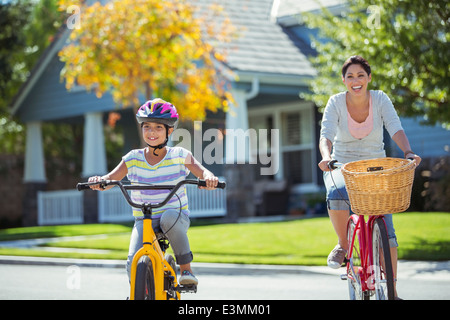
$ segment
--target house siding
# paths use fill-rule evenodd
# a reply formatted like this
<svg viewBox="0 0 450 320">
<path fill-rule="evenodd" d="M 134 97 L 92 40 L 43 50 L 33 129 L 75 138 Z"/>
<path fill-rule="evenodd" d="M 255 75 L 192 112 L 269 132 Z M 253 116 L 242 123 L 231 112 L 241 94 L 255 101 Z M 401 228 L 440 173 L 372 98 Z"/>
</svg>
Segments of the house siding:
<svg viewBox="0 0 450 320">
<path fill-rule="evenodd" d="M 423 158 L 433 158 L 443 156 L 450 156 L 450 130 L 447 130 L 438 125 L 430 126 L 421 124 L 419 119 L 401 117 L 402 125 L 411 145 L 412 150 Z M 403 157 L 403 154 L 397 146 L 395 149 L 395 156 Z"/>
<path fill-rule="evenodd" d="M 60 73 L 64 64 L 55 56 L 40 77 L 23 102 L 18 112 L 19 117 L 23 122 L 34 121 L 48 121 L 73 117 L 80 116 L 90 112 L 104 112 L 114 109 L 114 104 L 112 97 L 109 93 L 105 94 L 102 98 L 98 99 L 93 92 L 88 92 L 84 90 L 78 90 L 74 92 L 68 92 L 65 87 L 65 83 L 60 80 Z"/>
</svg>

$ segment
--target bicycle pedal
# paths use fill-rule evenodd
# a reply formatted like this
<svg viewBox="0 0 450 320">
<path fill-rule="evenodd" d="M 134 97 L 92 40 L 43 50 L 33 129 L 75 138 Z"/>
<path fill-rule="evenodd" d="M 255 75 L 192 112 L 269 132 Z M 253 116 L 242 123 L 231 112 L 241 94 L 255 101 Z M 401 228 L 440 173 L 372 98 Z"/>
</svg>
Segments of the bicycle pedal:
<svg viewBox="0 0 450 320">
<path fill-rule="evenodd" d="M 197 285 L 194 284 L 190 285 L 181 285 L 181 284 L 176 287 L 175 286 L 175 290 L 181 293 L 196 293 L 197 291 Z"/>
</svg>

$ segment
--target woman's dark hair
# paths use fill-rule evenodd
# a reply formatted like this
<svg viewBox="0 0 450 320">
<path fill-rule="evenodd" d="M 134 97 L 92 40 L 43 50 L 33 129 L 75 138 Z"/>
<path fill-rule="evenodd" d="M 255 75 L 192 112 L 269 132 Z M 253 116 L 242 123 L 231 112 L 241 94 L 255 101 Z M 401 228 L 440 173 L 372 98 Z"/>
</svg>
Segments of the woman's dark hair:
<svg viewBox="0 0 450 320">
<path fill-rule="evenodd" d="M 362 66 L 362 67 L 366 72 L 369 76 L 371 73 L 371 68 L 368 62 L 363 58 L 361 56 L 355 55 L 356 56 L 352 56 L 345 61 L 342 67 L 342 76 L 345 77 L 345 75 L 349 66 L 354 64 L 358 64 Z"/>
</svg>

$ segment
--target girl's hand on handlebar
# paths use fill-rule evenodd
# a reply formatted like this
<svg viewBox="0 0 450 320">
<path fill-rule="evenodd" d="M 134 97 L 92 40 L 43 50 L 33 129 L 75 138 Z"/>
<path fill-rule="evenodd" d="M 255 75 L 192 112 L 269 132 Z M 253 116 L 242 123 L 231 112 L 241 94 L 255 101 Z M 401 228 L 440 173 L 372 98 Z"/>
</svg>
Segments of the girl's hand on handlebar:
<svg viewBox="0 0 450 320">
<path fill-rule="evenodd" d="M 105 180 L 105 177 L 97 176 L 93 176 L 88 179 L 88 182 L 102 182 L 100 181 Z M 96 184 L 98 185 L 92 185 L 91 184 L 90 189 L 99 191 L 103 191 L 105 189 L 101 187 L 100 184 Z"/>
<path fill-rule="evenodd" d="M 219 181 L 218 177 L 217 177 L 212 174 L 208 175 L 206 175 L 205 174 L 204 179 L 206 183 L 206 187 L 201 187 L 199 186 L 200 189 L 211 190 L 215 189 L 217 186 Z"/>
</svg>

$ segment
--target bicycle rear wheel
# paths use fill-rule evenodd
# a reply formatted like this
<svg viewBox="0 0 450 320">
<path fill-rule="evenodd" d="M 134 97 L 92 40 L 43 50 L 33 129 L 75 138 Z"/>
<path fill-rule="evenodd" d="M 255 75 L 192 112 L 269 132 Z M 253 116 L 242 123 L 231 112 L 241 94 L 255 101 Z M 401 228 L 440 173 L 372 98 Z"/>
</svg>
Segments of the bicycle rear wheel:
<svg viewBox="0 0 450 320">
<path fill-rule="evenodd" d="M 376 218 L 373 224 L 372 233 L 372 251 L 373 273 L 370 282 L 371 286 L 370 290 L 374 290 L 374 298 L 378 300 L 394 300 L 394 283 L 391 257 L 390 253 L 390 249 L 386 226 L 382 218 Z"/>
<path fill-rule="evenodd" d="M 144 255 L 139 260 L 137 264 L 135 284 L 135 300 L 155 300 L 155 290 L 153 269 L 151 260 L 148 256 Z"/>
<path fill-rule="evenodd" d="M 360 236 L 360 229 L 358 225 L 352 217 L 350 217 L 348 222 L 347 229 L 347 236 L 349 247 L 347 255 L 347 278 L 349 293 L 349 298 L 352 300 L 368 300 L 368 295 L 366 291 L 363 291 L 361 279 L 361 274 L 363 270 L 361 263 Z"/>
</svg>

